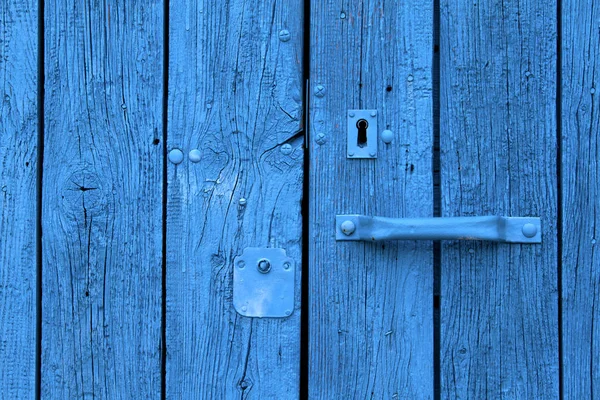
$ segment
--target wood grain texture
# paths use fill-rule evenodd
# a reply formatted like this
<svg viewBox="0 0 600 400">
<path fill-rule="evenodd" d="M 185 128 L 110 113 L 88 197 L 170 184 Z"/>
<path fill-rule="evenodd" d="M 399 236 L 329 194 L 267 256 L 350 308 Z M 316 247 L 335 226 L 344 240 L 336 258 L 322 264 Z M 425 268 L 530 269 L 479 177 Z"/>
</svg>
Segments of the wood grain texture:
<svg viewBox="0 0 600 400">
<path fill-rule="evenodd" d="M 299 393 L 300 341 L 300 279 L 302 227 L 300 209 L 303 173 L 302 100 L 302 2 L 298 0 L 248 2 L 239 0 L 223 2 L 171 0 L 169 42 L 168 149 L 179 148 L 186 154 L 182 164 L 168 164 L 167 254 L 167 364 L 166 389 L 168 398 L 203 399 L 296 399 Z M 238 315 L 232 305 L 233 259 L 247 247 L 283 247 L 296 262 L 296 310 L 288 319 L 253 319 Z M 202 159 L 197 163 L 189 162 L 188 151 L 200 149 Z M 290 154 L 282 153 L 283 143 L 291 145 Z M 289 38 L 279 39 L 281 29 L 289 31 Z"/>
<path fill-rule="evenodd" d="M 38 109 L 37 105 L 38 21 L 37 1 L 29 0 L 5 1 L 0 3 L 0 80 L 2 87 L 0 110 L 0 365 L 0 392 L 3 398 L 20 399 L 33 399 L 35 395 L 36 323 L 36 188 Z"/>
<path fill-rule="evenodd" d="M 442 216 L 496 215 L 541 217 L 543 244 L 539 245 L 496 244 L 487 242 L 442 241 L 441 354 L 441 397 L 449 399 L 469 398 L 511 399 L 522 398 L 552 399 L 558 396 L 557 220 L 556 111 L 556 4 L 555 0 L 495 1 L 441 1 L 440 59 Z"/>
<path fill-rule="evenodd" d="M 600 255 L 598 251 L 600 236 L 600 100 L 600 7 L 592 1 L 565 1 L 562 8 L 562 193 L 563 242 L 562 247 L 562 289 L 563 353 L 564 399 L 600 399 Z"/>
<path fill-rule="evenodd" d="M 335 242 L 335 214 L 361 214 L 391 217 L 431 217 L 433 212 L 431 159 L 433 134 L 432 99 L 433 10 L 431 2 L 407 1 L 401 3 L 386 0 L 353 2 L 343 5 L 334 1 L 312 2 L 311 10 L 310 191 L 309 271 L 310 277 L 309 306 L 310 318 L 309 397 L 317 399 L 425 399 L 433 397 L 433 340 L 432 243 L 428 241 L 392 241 L 379 243 Z M 346 159 L 347 113 L 348 109 L 377 109 L 379 133 L 388 128 L 395 134 L 392 143 L 387 145 L 380 141 L 377 160 Z M 324 86 L 324 96 L 317 96 L 318 85 Z"/>
<path fill-rule="evenodd" d="M 163 1 L 120 1 L 115 2 L 52 0 L 45 2 L 45 138 L 43 192 L 42 398 L 156 399 L 160 397 L 162 194 L 162 149 L 158 139 L 162 134 Z"/>
</svg>

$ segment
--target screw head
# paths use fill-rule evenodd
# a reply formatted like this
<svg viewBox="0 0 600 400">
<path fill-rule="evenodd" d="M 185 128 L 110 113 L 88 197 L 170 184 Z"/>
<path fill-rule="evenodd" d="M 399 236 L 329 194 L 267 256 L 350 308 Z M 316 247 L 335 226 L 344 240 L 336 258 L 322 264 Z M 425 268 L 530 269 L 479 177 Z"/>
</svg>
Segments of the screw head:
<svg viewBox="0 0 600 400">
<path fill-rule="evenodd" d="M 414 79 L 413 75 L 408 75 L 407 80 L 408 82 L 412 82 Z"/>
<path fill-rule="evenodd" d="M 179 164 L 183 161 L 184 155 L 183 157 L 183 152 L 179 149 L 175 148 L 170 151 L 168 156 L 169 160 L 170 161 L 175 164 Z"/>
<path fill-rule="evenodd" d="M 318 133 L 315 139 L 316 143 L 320 145 L 324 144 L 326 141 L 326 135 L 323 133 Z"/>
<path fill-rule="evenodd" d="M 375 111 L 373 111 L 370 113 L 371 117 L 376 117 L 377 116 L 377 112 Z"/>
<path fill-rule="evenodd" d="M 291 36 L 290 32 L 286 29 L 284 29 L 279 32 L 279 37 L 281 41 L 286 42 L 290 40 Z"/>
<path fill-rule="evenodd" d="M 284 154 L 287 155 L 291 154 L 292 150 L 292 146 L 288 143 L 281 145 L 280 151 Z"/>
<path fill-rule="evenodd" d="M 348 113 L 349 117 L 352 118 L 355 116 L 355 113 L 351 111 L 351 112 Z"/>
<path fill-rule="evenodd" d="M 198 149 L 194 149 L 189 152 L 189 158 L 191 162 L 197 163 L 200 161 L 201 157 L 201 153 Z"/>
<path fill-rule="evenodd" d="M 351 221 L 349 220 L 345 220 L 340 226 L 340 227 L 343 233 L 348 236 L 355 232 L 356 226 L 355 228 L 355 224 Z"/>
<path fill-rule="evenodd" d="M 325 94 L 325 87 L 322 85 L 317 85 L 314 90 L 314 93 L 316 97 L 322 98 Z"/>
<path fill-rule="evenodd" d="M 265 259 L 260 259 L 257 266 L 258 271 L 264 274 L 268 273 L 271 269 L 271 265 L 269 260 Z"/>
<path fill-rule="evenodd" d="M 537 226 L 531 223 L 527 223 L 523 225 L 522 230 L 523 235 L 529 238 L 530 238 L 534 237 L 537 233 Z"/>
<path fill-rule="evenodd" d="M 377 154 L 375 152 L 371 152 L 369 153 L 370 157 L 376 157 Z"/>
<path fill-rule="evenodd" d="M 244 306 L 240 309 L 244 312 L 248 311 L 247 310 L 247 306 Z"/>
<path fill-rule="evenodd" d="M 353 152 L 348 152 L 348 156 L 351 157 L 352 157 L 356 154 Z"/>
<path fill-rule="evenodd" d="M 284 261 L 283 267 L 285 270 L 289 270 L 291 267 L 291 263 L 286 261 L 285 263 Z"/>
<path fill-rule="evenodd" d="M 292 313 L 292 311 L 290 310 L 286 310 L 285 312 L 286 316 L 290 316 Z"/>
<path fill-rule="evenodd" d="M 245 266 L 245 261 L 243 260 L 239 260 L 241 261 L 238 261 L 237 265 L 239 269 L 243 269 Z"/>
<path fill-rule="evenodd" d="M 241 206 L 245 206 L 247 204 L 247 200 L 244 198 L 240 198 L 239 201 L 239 205 Z"/>
</svg>

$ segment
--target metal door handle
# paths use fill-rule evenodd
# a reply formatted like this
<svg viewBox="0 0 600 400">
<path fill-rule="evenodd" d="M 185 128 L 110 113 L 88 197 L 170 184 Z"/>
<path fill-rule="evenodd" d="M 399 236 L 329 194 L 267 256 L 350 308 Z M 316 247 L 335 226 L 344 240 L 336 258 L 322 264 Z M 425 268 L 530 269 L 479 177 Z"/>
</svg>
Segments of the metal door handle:
<svg viewBox="0 0 600 400">
<path fill-rule="evenodd" d="M 395 218 L 375 217 L 359 215 L 337 215 L 336 220 L 336 241 L 355 241 L 404 240 L 482 240 L 511 243 L 541 243 L 541 225 L 540 218 L 532 217 L 503 217 L 495 216 L 473 217 L 410 218 Z"/>
</svg>

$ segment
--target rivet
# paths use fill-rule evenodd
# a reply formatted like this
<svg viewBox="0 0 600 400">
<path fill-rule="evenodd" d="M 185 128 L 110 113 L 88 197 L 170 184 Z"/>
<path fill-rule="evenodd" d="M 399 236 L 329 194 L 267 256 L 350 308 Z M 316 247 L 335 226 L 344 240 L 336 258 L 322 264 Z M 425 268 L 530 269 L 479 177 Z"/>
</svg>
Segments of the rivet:
<svg viewBox="0 0 600 400">
<path fill-rule="evenodd" d="M 355 153 L 353 152 L 348 152 L 348 156 L 353 157 Z"/>
<path fill-rule="evenodd" d="M 371 152 L 369 153 L 370 157 L 375 157 L 376 155 L 376 153 L 375 152 Z"/>
<path fill-rule="evenodd" d="M 531 73 L 530 71 L 526 71 L 525 74 L 526 77 L 528 77 L 532 74 Z"/>
<path fill-rule="evenodd" d="M 347 18 L 346 17 L 346 13 L 345 12 L 341 12 L 340 14 L 340 18 L 343 19 Z"/>
<path fill-rule="evenodd" d="M 286 310 L 285 313 L 288 317 L 289 316 L 292 314 L 292 311 L 290 310 Z"/>
<path fill-rule="evenodd" d="M 353 112 L 349 112 L 349 117 L 353 118 L 355 115 L 355 113 Z"/>
<path fill-rule="evenodd" d="M 317 144 L 321 145 L 325 143 L 326 141 L 326 137 L 324 133 L 320 133 L 316 136 L 315 140 Z"/>
<path fill-rule="evenodd" d="M 247 306 L 243 306 L 242 309 L 243 312 L 246 312 L 247 310 Z"/>
<path fill-rule="evenodd" d="M 408 75 L 407 80 L 408 82 L 412 82 L 414 79 L 413 75 Z"/>
<path fill-rule="evenodd" d="M 180 164 L 183 160 L 184 156 L 183 157 L 183 152 L 179 149 L 175 148 L 177 149 L 172 149 L 169 153 L 169 159 L 172 163 L 176 164 Z"/>
<path fill-rule="evenodd" d="M 530 238 L 534 237 L 537 233 L 537 226 L 531 223 L 525 223 L 527 224 L 523 225 L 522 230 L 523 235 L 529 238 Z"/>
<path fill-rule="evenodd" d="M 314 93 L 316 97 L 322 98 L 325 94 L 325 87 L 322 85 L 317 85 L 314 90 Z"/>
<path fill-rule="evenodd" d="M 238 268 L 243 269 L 245 266 L 245 261 L 241 260 L 237 263 Z"/>
<path fill-rule="evenodd" d="M 370 113 L 371 117 L 376 117 L 377 113 L 376 111 L 373 111 Z"/>
<path fill-rule="evenodd" d="M 201 159 L 201 153 L 198 149 L 194 149 L 189 152 L 189 157 L 190 161 L 196 163 L 200 161 Z"/>
<path fill-rule="evenodd" d="M 348 220 L 345 220 L 340 226 L 340 227 L 343 233 L 348 236 L 354 233 L 355 229 L 356 229 L 355 225 L 352 221 Z"/>
<path fill-rule="evenodd" d="M 288 143 L 286 143 L 281 146 L 280 150 L 283 154 L 288 155 L 292 152 L 292 146 Z"/>
<path fill-rule="evenodd" d="M 289 41 L 291 36 L 289 31 L 286 29 L 284 29 L 279 32 L 279 37 L 281 41 L 285 42 Z"/>
<path fill-rule="evenodd" d="M 595 94 L 595 89 L 593 86 L 590 90 L 591 95 L 592 94 Z"/>
<path fill-rule="evenodd" d="M 260 272 L 264 274 L 268 273 L 271 269 L 271 265 L 269 260 L 265 259 L 260 259 L 257 266 L 259 272 Z"/>
<path fill-rule="evenodd" d="M 385 130 L 381 133 L 381 137 L 384 143 L 388 144 L 392 142 L 393 138 L 393 132 L 390 130 Z"/>
<path fill-rule="evenodd" d="M 240 198 L 239 201 L 239 205 L 241 206 L 245 206 L 247 204 L 247 200 L 244 198 Z"/>
<path fill-rule="evenodd" d="M 283 266 L 285 270 L 289 270 L 291 267 L 291 263 L 289 262 L 284 262 Z"/>
</svg>

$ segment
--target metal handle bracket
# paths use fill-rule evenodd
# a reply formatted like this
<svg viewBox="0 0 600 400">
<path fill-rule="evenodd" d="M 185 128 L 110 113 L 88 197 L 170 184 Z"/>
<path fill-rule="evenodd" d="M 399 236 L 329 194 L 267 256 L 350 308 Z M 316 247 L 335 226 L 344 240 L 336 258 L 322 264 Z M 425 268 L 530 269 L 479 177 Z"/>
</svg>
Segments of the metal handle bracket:
<svg viewBox="0 0 600 400">
<path fill-rule="evenodd" d="M 541 222 L 539 217 L 504 217 L 500 216 L 468 217 L 411 218 L 395 218 L 375 217 L 359 215 L 337 215 L 336 220 L 336 241 L 369 241 L 392 240 L 482 240 L 509 243 L 541 243 Z"/>
</svg>

